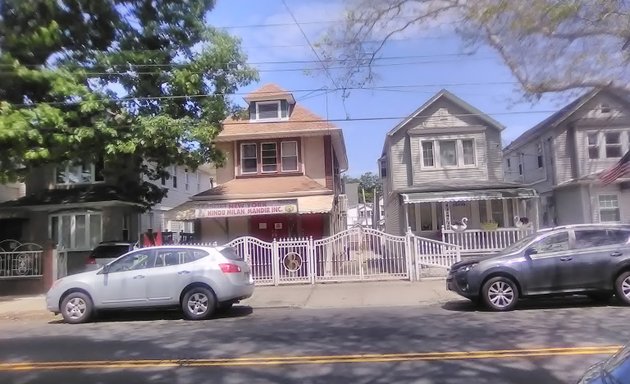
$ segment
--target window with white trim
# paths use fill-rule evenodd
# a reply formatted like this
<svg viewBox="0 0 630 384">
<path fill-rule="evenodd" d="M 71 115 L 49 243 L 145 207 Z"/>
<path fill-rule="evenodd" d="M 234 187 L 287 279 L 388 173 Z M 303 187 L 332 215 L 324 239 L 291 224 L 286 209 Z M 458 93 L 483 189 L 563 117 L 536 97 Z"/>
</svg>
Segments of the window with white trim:
<svg viewBox="0 0 630 384">
<path fill-rule="evenodd" d="M 200 172 L 196 172 L 196 191 L 199 192 L 200 192 L 201 188 L 201 181 Z"/>
<path fill-rule="evenodd" d="M 173 188 L 177 188 L 177 181 L 178 183 L 177 174 L 177 166 L 173 164 L 171 174 L 172 180 L 172 184 Z"/>
<path fill-rule="evenodd" d="M 422 168 L 440 168 L 463 167 L 472 167 L 476 166 L 476 152 L 474 139 L 454 139 L 450 140 L 422 140 L 421 145 Z"/>
<path fill-rule="evenodd" d="M 605 144 L 605 158 L 620 158 L 622 155 L 621 132 L 614 131 L 612 132 L 607 132 L 604 134 Z"/>
<path fill-rule="evenodd" d="M 80 213 L 66 213 L 51 215 L 49 223 L 49 236 L 57 245 L 67 250 L 90 250 L 102 241 L 102 217 L 100 213 L 91 213 L 84 212 Z"/>
<path fill-rule="evenodd" d="M 470 139 L 466 139 L 468 140 L 463 140 L 461 141 L 462 145 L 463 159 L 463 165 L 475 165 L 476 160 L 474 144 L 474 140 Z"/>
<path fill-rule="evenodd" d="M 432 141 L 423 141 L 422 144 L 422 150 L 423 166 L 429 168 L 436 166 L 435 165 L 434 152 L 434 146 Z"/>
<path fill-rule="evenodd" d="M 257 157 L 257 143 L 242 143 L 241 146 L 241 173 L 246 174 L 257 173 L 258 168 Z"/>
<path fill-rule="evenodd" d="M 188 191 L 190 186 L 189 183 L 189 172 L 187 168 L 186 168 L 184 172 L 185 174 L 185 190 Z"/>
<path fill-rule="evenodd" d="M 588 133 L 587 136 L 587 142 L 589 159 L 598 159 L 599 157 L 599 134 L 597 133 Z"/>
<path fill-rule="evenodd" d="M 103 169 L 102 164 L 96 165 L 92 163 L 84 163 L 76 162 L 74 163 L 68 163 L 55 168 L 55 178 L 57 186 L 58 185 L 89 184 L 103 182 L 104 178 L 102 173 Z"/>
<path fill-rule="evenodd" d="M 599 201 L 599 212 L 600 222 L 620 222 L 620 211 L 619 207 L 618 196 L 614 194 L 610 194 L 608 195 L 599 195 L 598 199 Z"/>
<path fill-rule="evenodd" d="M 278 168 L 277 159 L 277 146 L 275 142 L 268 143 L 261 143 L 261 150 L 262 172 L 264 173 L 277 172 Z"/>
<path fill-rule="evenodd" d="M 297 141 L 283 141 L 281 144 L 281 169 L 283 172 L 298 171 L 298 150 Z"/>
<path fill-rule="evenodd" d="M 281 119 L 281 101 L 266 101 L 264 102 L 256 102 L 255 105 L 256 112 L 255 119 L 258 120 L 266 120 Z"/>
</svg>

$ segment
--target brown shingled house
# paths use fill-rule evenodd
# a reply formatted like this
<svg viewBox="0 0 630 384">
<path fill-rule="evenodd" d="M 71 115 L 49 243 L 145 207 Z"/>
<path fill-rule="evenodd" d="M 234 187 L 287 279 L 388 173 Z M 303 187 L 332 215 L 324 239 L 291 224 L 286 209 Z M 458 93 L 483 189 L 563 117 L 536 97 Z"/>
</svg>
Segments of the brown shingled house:
<svg viewBox="0 0 630 384">
<path fill-rule="evenodd" d="M 341 172 L 347 169 L 347 158 L 343 135 L 341 130 L 297 103 L 291 93 L 274 84 L 268 84 L 244 97 L 249 107 L 249 119 L 239 119 L 229 118 L 224 121 L 223 129 L 216 139 L 217 147 L 225 153 L 226 161 L 223 167 L 217 170 L 217 182 L 219 186 L 193 196 L 190 201 L 172 210 L 169 215 L 180 220 L 192 220 L 196 222 L 197 233 L 202 241 L 226 242 L 243 235 L 249 235 L 268 241 L 277 238 L 312 236 L 317 239 L 344 229 L 345 217 L 338 197 L 341 192 Z"/>
</svg>

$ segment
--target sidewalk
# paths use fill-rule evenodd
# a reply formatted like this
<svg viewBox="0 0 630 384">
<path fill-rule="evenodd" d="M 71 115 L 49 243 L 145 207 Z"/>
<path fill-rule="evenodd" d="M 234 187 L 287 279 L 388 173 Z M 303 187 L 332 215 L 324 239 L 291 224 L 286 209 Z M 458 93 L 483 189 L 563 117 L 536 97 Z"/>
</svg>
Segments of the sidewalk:
<svg viewBox="0 0 630 384">
<path fill-rule="evenodd" d="M 244 301 L 240 304 L 250 306 L 254 309 L 271 308 L 340 308 L 363 307 L 419 306 L 444 303 L 451 300 L 462 299 L 446 289 L 444 279 L 436 279 L 417 282 L 399 281 L 384 281 L 306 285 L 263 286 L 257 287 L 252 297 Z M 0 297 L 0 321 L 5 320 L 39 319 L 48 321 L 58 318 L 51 313 L 45 310 L 44 295 L 29 296 Z"/>
</svg>

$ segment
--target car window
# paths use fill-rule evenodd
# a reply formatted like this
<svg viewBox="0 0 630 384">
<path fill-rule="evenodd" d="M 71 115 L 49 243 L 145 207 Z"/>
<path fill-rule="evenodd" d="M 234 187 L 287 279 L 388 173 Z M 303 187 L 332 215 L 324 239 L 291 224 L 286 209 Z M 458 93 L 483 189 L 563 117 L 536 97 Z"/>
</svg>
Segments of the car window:
<svg viewBox="0 0 630 384">
<path fill-rule="evenodd" d="M 583 230 L 576 230 L 575 233 L 576 243 L 575 245 L 577 249 L 585 248 L 607 246 L 625 244 L 628 240 L 630 233 L 624 230 L 589 229 L 585 229 Z"/>
<path fill-rule="evenodd" d="M 239 256 L 235 248 L 233 247 L 225 247 L 219 251 L 225 257 L 231 260 L 242 260 L 242 257 Z"/>
<path fill-rule="evenodd" d="M 156 255 L 155 266 L 157 267 L 178 265 L 179 263 L 181 250 L 175 249 L 169 249 L 167 250 L 157 250 Z"/>
<path fill-rule="evenodd" d="M 532 248 L 539 254 L 544 253 L 549 253 L 556 252 L 565 251 L 569 249 L 569 237 L 567 231 L 555 234 L 546 237 L 533 244 Z"/>
<path fill-rule="evenodd" d="M 109 269 L 109 273 L 143 269 L 152 267 L 154 264 L 154 260 L 155 256 L 153 252 L 149 251 L 138 251 L 129 254 L 115 261 L 110 265 Z"/>
<path fill-rule="evenodd" d="M 193 249 L 192 249 L 185 250 L 185 253 L 181 254 L 180 263 L 187 263 L 192 262 L 207 256 L 209 255 L 209 253 L 205 251 Z"/>
<path fill-rule="evenodd" d="M 630 347 L 627 346 L 622 350 L 612 357 L 605 365 L 604 369 L 608 375 L 606 378 L 612 383 L 625 383 L 627 378 L 630 377 Z"/>
</svg>

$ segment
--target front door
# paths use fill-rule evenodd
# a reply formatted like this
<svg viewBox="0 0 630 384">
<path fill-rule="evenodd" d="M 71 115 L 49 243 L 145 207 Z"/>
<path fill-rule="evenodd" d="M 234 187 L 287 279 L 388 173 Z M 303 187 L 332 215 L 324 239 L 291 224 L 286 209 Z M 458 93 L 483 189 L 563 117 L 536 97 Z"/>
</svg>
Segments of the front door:
<svg viewBox="0 0 630 384">
<path fill-rule="evenodd" d="M 562 269 L 567 266 L 562 264 L 570 260 L 572 250 L 569 247 L 569 234 L 566 230 L 561 232 L 552 234 L 540 239 L 529 247 L 530 253 L 529 260 L 526 261 L 529 266 L 525 280 L 528 293 L 533 294 L 541 294 L 566 289 L 566 281 Z"/>
<path fill-rule="evenodd" d="M 151 305 L 165 305 L 178 303 L 180 294 L 187 285 L 193 282 L 193 272 L 187 263 L 192 260 L 190 257 L 192 250 L 178 248 L 156 249 L 155 266 L 147 276 L 147 299 Z"/>
<path fill-rule="evenodd" d="M 259 216 L 252 216 L 250 220 L 250 233 L 255 237 L 261 240 L 269 242 L 273 241 L 275 239 L 280 239 L 287 238 L 291 236 L 298 236 L 295 234 L 296 224 L 296 215 L 261 215 Z"/>
<path fill-rule="evenodd" d="M 146 305 L 146 278 L 148 273 L 154 265 L 155 253 L 151 250 L 139 250 L 124 256 L 110 264 L 108 273 L 100 275 L 100 286 L 97 287 L 95 294 L 95 300 L 100 306 L 109 307 L 137 307 Z"/>
</svg>

